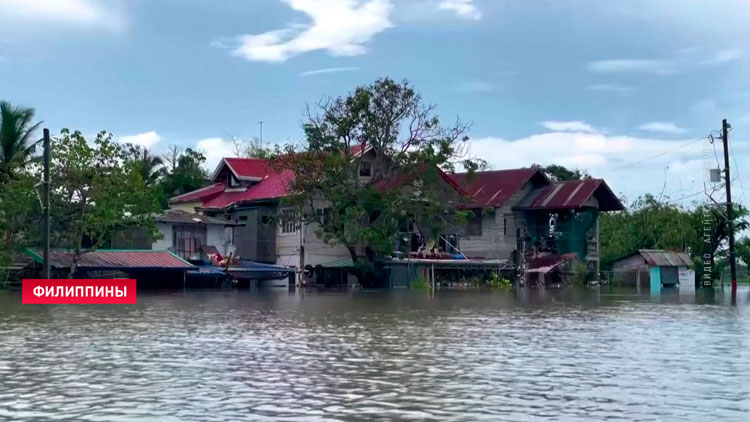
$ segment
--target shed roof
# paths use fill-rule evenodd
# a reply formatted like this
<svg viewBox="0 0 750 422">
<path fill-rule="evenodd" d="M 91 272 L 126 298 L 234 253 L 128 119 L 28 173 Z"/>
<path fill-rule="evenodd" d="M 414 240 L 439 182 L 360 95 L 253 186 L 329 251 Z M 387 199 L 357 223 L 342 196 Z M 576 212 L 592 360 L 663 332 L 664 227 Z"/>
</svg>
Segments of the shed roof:
<svg viewBox="0 0 750 422">
<path fill-rule="evenodd" d="M 96 250 L 83 252 L 79 257 L 78 268 L 85 269 L 138 269 L 142 270 L 149 269 L 166 269 L 179 270 L 193 268 L 193 265 L 169 251 L 165 250 Z M 75 251 L 54 249 L 50 251 L 50 266 L 56 268 L 71 268 Z M 26 254 L 32 258 L 38 263 L 43 263 L 42 251 L 35 249 L 26 249 Z"/>
<path fill-rule="evenodd" d="M 646 261 L 650 266 L 693 266 L 694 264 L 688 253 L 682 252 L 659 249 L 658 250 L 652 249 L 640 249 L 638 252 Z"/>
</svg>

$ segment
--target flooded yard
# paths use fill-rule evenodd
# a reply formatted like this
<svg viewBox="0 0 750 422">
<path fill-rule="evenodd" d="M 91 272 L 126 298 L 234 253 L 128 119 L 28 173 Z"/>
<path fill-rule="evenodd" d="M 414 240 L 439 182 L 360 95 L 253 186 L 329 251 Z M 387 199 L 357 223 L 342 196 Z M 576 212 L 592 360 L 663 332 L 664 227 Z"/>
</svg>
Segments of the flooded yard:
<svg viewBox="0 0 750 422">
<path fill-rule="evenodd" d="M 669 294 L 654 299 L 627 291 L 605 289 L 507 292 L 440 291 L 432 298 L 425 292 L 374 292 L 198 291 L 139 294 L 138 305 L 20 305 L 20 295 L 0 291 L 0 419 L 15 420 L 307 420 L 559 420 L 748 421 L 750 415 L 750 293 L 746 287 L 740 291 L 736 307 L 718 290 L 713 297 L 683 298 Z"/>
</svg>

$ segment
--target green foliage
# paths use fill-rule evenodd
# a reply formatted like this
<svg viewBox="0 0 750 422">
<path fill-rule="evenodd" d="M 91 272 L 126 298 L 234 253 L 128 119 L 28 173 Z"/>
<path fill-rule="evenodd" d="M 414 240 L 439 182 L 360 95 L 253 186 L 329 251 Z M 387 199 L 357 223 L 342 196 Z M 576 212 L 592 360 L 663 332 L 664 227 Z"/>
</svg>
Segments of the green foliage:
<svg viewBox="0 0 750 422">
<path fill-rule="evenodd" d="M 579 169 L 571 170 L 563 166 L 554 164 L 546 166 L 542 166 L 537 164 L 531 166 L 534 167 L 541 168 L 548 177 L 554 181 L 563 181 L 580 180 L 589 179 L 592 177 L 587 173 Z"/>
<path fill-rule="evenodd" d="M 493 289 L 500 289 L 505 290 L 512 289 L 513 286 L 511 281 L 507 279 L 500 277 L 497 273 L 493 273 L 490 279 L 490 284 Z"/>
<path fill-rule="evenodd" d="M 449 127 L 443 127 L 434 112 L 434 106 L 424 104 L 408 82 L 398 83 L 386 78 L 367 86 L 362 86 L 346 97 L 320 102 L 318 115 L 310 115 L 304 127 L 308 147 L 302 152 L 289 145 L 275 160 L 280 169 L 294 168 L 296 177 L 291 187 L 293 194 L 284 202 L 297 210 L 297 218 L 303 223 L 318 222 L 318 236 L 327 242 L 347 246 L 355 263 L 359 260 L 358 250 L 364 250 L 368 261 L 391 254 L 396 243 L 399 224 L 406 225 L 416 224 L 426 236 L 434 238 L 444 229 L 465 220 L 465 213 L 456 211 L 455 203 L 458 199 L 443 180 L 439 169 L 451 171 L 458 162 L 465 162 L 468 168 L 479 168 L 484 164 L 476 160 L 467 160 L 464 152 L 467 126 L 457 122 Z M 371 148 L 371 178 L 360 179 L 359 166 L 365 155 L 352 152 L 365 147 Z M 325 221 L 320 221 L 314 210 L 322 205 L 328 209 Z"/>
<path fill-rule="evenodd" d="M 0 183 L 6 183 L 13 179 L 18 173 L 24 171 L 39 141 L 34 139 L 34 133 L 42 123 L 31 124 L 35 113 L 33 108 L 14 107 L 6 101 L 0 101 Z"/>
<path fill-rule="evenodd" d="M 421 277 L 411 281 L 410 285 L 410 289 L 421 290 L 425 290 L 430 288 L 430 286 L 429 282 L 425 279 Z"/>
<path fill-rule="evenodd" d="M 170 146 L 169 152 L 164 158 L 168 165 L 163 169 L 161 178 L 159 185 L 163 193 L 162 206 L 167 207 L 167 202 L 169 198 L 202 188 L 207 184 L 208 175 L 204 167 L 206 159 L 202 153 L 189 148 L 185 149 L 175 146 Z"/>
<path fill-rule="evenodd" d="M 158 190 L 144 181 L 140 163 L 131 159 L 125 147 L 114 142 L 110 133 L 100 132 L 91 146 L 79 131 L 72 133 L 64 128 L 60 137 L 54 139 L 51 167 L 53 238 L 58 245 L 72 248 L 79 252 L 84 246 L 88 249 L 96 249 L 108 242 L 116 232 L 122 230 L 143 229 L 153 238 L 158 238 L 159 234 L 152 215 L 160 211 Z"/>
<path fill-rule="evenodd" d="M 572 284 L 578 286 L 583 286 L 587 284 L 589 271 L 587 265 L 583 262 L 578 260 L 573 263 L 572 268 Z"/>
<path fill-rule="evenodd" d="M 5 267 L 10 263 L 13 253 L 20 253 L 24 248 L 33 244 L 39 239 L 39 234 L 37 229 L 40 225 L 40 219 L 41 209 L 37 194 L 34 189 L 35 179 L 27 172 L 21 173 L 17 171 L 12 181 L 8 183 L 0 183 L 0 267 Z M 0 280 L 5 280 L 5 276 L 0 269 Z"/>
<path fill-rule="evenodd" d="M 600 223 L 601 258 L 604 265 L 610 264 L 615 260 L 630 254 L 640 249 L 657 249 L 680 250 L 689 252 L 696 265 L 698 276 L 702 276 L 704 253 L 714 257 L 712 277 L 716 278 L 725 264 L 727 252 L 728 226 L 724 207 L 699 205 L 691 210 L 665 201 L 661 201 L 651 195 L 647 195 L 634 201 L 626 211 L 601 214 Z M 747 219 L 748 213 L 747 208 L 737 205 L 734 210 L 735 224 L 735 232 L 740 233 L 749 227 Z M 746 241 L 739 241 L 744 247 Z M 750 259 L 750 250 L 746 258 Z"/>
</svg>

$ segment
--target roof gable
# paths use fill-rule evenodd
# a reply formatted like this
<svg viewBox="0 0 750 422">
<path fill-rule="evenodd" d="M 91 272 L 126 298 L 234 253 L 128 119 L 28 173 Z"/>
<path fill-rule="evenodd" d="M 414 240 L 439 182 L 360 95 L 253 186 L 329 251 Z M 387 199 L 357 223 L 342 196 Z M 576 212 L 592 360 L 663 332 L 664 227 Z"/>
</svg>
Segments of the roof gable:
<svg viewBox="0 0 750 422">
<path fill-rule="evenodd" d="M 217 177 L 221 174 L 223 169 L 226 168 L 239 180 L 260 181 L 271 171 L 269 161 L 264 159 L 246 158 L 238 158 L 223 158 L 211 176 L 211 181 L 216 182 Z"/>
<path fill-rule="evenodd" d="M 524 202 L 517 208 L 532 209 L 573 209 L 585 207 L 592 197 L 597 199 L 598 203 L 598 209 L 601 211 L 614 211 L 623 210 L 624 206 L 614 194 L 603 179 L 586 179 L 570 181 L 557 182 L 545 187 L 530 196 L 530 200 Z"/>
</svg>

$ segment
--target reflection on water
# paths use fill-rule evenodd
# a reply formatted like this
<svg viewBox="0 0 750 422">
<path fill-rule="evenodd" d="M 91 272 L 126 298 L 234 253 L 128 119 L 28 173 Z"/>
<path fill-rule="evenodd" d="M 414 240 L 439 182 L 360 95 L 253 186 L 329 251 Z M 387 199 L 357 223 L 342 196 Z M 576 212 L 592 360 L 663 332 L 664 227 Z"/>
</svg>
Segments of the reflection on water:
<svg viewBox="0 0 750 422">
<path fill-rule="evenodd" d="M 631 420 L 750 421 L 750 291 L 741 289 L 738 306 L 731 306 L 723 293 L 690 299 L 671 294 L 656 298 L 635 296 L 631 291 L 581 290 L 506 292 L 439 292 L 433 299 L 425 293 L 404 292 L 288 293 L 284 291 L 226 291 L 140 294 L 138 305 L 20 305 L 20 295 L 0 293 L 0 420 L 73 420 L 404 420 Z"/>
</svg>

